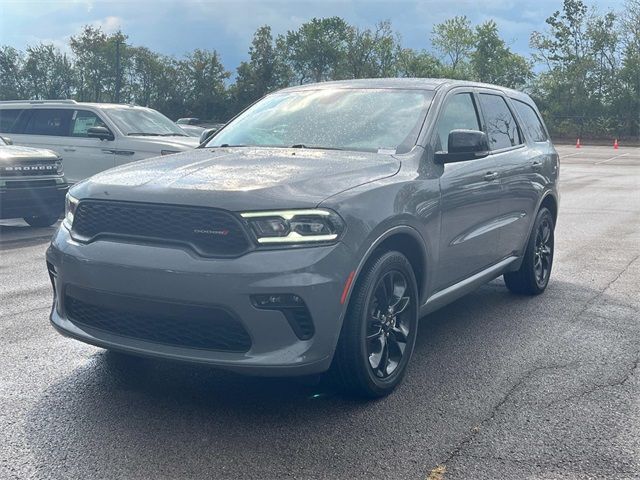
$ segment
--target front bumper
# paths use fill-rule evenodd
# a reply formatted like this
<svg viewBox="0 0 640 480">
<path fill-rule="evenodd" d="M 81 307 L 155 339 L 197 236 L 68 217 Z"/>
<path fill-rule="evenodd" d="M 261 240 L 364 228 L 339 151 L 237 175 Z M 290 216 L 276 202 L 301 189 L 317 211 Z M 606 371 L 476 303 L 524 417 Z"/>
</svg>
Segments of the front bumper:
<svg viewBox="0 0 640 480">
<path fill-rule="evenodd" d="M 235 259 L 203 258 L 177 247 L 135 244 L 101 240 L 88 244 L 81 244 L 73 240 L 62 225 L 56 233 L 47 252 L 48 267 L 54 271 L 55 298 L 51 316 L 51 323 L 63 334 L 96 346 L 124 351 L 135 354 L 209 364 L 239 372 L 268 375 L 304 375 L 322 372 L 329 368 L 340 331 L 345 308 L 340 302 L 346 279 L 357 263 L 349 249 L 342 242 L 335 245 L 279 250 L 258 250 Z M 164 344 L 89 327 L 69 318 L 64 294 L 75 287 L 133 298 L 219 308 L 229 312 L 241 323 L 251 339 L 250 348 L 244 352 L 225 351 Z M 307 306 L 314 324 L 314 335 L 307 340 L 301 340 L 281 311 L 257 309 L 251 301 L 251 295 L 290 294 L 301 296 Z"/>
<path fill-rule="evenodd" d="M 66 183 L 58 183 L 53 185 L 43 186 L 38 186 L 39 180 L 25 182 L 10 182 L 19 185 L 17 186 L 0 186 L 0 218 L 21 218 L 29 216 L 35 216 L 43 214 L 56 213 L 62 214 L 64 210 L 64 201 L 66 193 L 69 187 Z M 26 186 L 20 186 L 22 184 Z"/>
</svg>

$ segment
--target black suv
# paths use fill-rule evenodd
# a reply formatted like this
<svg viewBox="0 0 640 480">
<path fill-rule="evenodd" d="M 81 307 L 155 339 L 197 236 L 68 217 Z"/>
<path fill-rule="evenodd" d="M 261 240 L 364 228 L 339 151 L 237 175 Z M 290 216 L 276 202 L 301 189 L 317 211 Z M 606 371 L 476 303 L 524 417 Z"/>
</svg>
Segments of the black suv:
<svg viewBox="0 0 640 480">
<path fill-rule="evenodd" d="M 47 258 L 56 296 L 51 322 L 64 334 L 95 345 L 128 353 L 206 363 L 235 371 L 272 375 L 307 375 L 332 370 L 346 388 L 366 396 L 386 395 L 401 381 L 414 348 L 419 317 L 503 274 L 508 288 L 520 294 L 539 294 L 546 288 L 551 272 L 557 211 L 558 157 L 533 101 L 523 93 L 494 86 L 439 79 L 384 79 L 337 82 L 299 86 L 270 94 L 240 114 L 197 150 L 146 160 L 103 172 L 73 187 L 67 197 L 66 218 L 53 239 Z"/>
</svg>

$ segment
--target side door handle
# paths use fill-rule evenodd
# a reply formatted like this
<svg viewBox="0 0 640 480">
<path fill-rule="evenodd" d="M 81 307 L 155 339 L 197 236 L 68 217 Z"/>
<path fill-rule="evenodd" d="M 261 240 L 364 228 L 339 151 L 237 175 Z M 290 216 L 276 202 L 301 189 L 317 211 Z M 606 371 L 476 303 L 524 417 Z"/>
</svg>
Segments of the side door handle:
<svg viewBox="0 0 640 480">
<path fill-rule="evenodd" d="M 532 168 L 538 170 L 542 168 L 543 166 L 542 162 L 538 161 L 533 161 L 532 164 Z"/>
<path fill-rule="evenodd" d="M 135 152 L 133 151 L 124 150 L 108 149 L 102 149 L 102 152 L 106 154 L 120 155 L 123 156 L 131 156 L 135 154 Z"/>
<path fill-rule="evenodd" d="M 76 150 L 76 148 L 70 147 L 64 147 L 63 150 L 69 152 L 75 152 Z"/>
<path fill-rule="evenodd" d="M 488 172 L 484 175 L 484 180 L 488 181 L 492 181 L 498 179 L 499 175 L 499 173 L 497 172 L 490 172 L 492 171 Z"/>
</svg>

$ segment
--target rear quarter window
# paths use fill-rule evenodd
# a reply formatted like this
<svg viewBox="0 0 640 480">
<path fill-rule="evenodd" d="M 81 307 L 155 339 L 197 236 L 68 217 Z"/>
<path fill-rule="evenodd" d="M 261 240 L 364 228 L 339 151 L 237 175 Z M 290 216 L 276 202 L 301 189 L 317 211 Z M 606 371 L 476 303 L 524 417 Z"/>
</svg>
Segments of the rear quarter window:
<svg viewBox="0 0 640 480">
<path fill-rule="evenodd" d="M 491 150 L 498 150 L 513 147 L 523 143 L 517 123 L 510 110 L 504 98 L 498 95 L 481 93 L 479 97 L 486 124 L 488 137 Z"/>
<path fill-rule="evenodd" d="M 535 110 L 528 104 L 519 100 L 512 99 L 515 110 L 522 120 L 529 131 L 534 142 L 545 142 L 548 138 L 544 127 L 540 118 Z"/>
<path fill-rule="evenodd" d="M 72 114 L 72 110 L 66 109 L 33 109 L 31 116 L 25 128 L 24 133 L 27 134 L 56 136 L 69 136 L 71 118 Z"/>
</svg>

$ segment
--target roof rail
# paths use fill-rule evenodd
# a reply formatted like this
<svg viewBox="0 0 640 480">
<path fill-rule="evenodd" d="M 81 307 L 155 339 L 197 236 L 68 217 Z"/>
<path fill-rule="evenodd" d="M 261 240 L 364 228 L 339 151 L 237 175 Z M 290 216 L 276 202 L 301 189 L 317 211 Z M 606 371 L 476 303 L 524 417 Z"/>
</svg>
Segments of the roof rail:
<svg viewBox="0 0 640 480">
<path fill-rule="evenodd" d="M 59 103 L 70 104 L 74 104 L 79 103 L 72 99 L 60 99 L 58 100 L 12 100 L 0 101 L 0 104 L 21 104 L 25 103 L 32 104 L 46 104 L 53 103 L 51 104 Z"/>
</svg>

